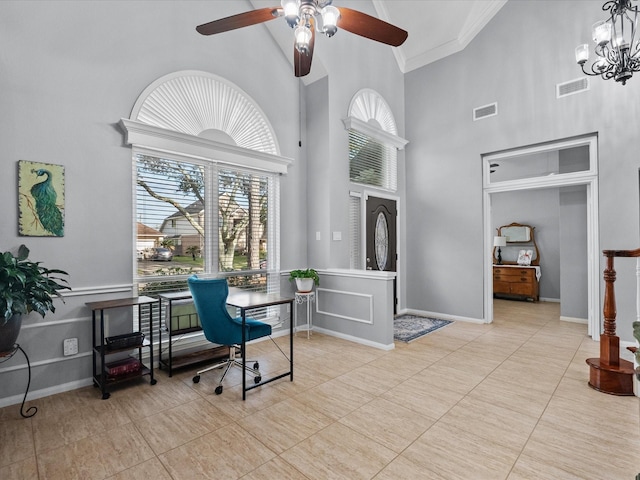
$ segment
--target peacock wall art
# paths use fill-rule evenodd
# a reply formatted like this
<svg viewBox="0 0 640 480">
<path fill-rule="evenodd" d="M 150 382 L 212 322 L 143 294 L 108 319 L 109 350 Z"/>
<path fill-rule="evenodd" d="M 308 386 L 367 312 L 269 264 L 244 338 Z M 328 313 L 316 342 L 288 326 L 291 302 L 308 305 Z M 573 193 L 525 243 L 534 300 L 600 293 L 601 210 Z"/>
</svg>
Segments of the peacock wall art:
<svg viewBox="0 0 640 480">
<path fill-rule="evenodd" d="M 19 188 L 19 235 L 26 236 L 51 236 L 60 237 L 64 236 L 64 166 L 28 161 L 18 161 Z"/>
</svg>

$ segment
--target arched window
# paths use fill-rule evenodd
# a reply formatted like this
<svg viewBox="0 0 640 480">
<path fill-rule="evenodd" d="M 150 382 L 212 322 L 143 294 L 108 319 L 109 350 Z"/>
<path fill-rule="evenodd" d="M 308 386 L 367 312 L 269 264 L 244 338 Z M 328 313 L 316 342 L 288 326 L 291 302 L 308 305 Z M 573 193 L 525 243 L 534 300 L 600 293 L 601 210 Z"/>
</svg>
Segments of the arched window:
<svg viewBox="0 0 640 480">
<path fill-rule="evenodd" d="M 387 103 L 378 93 L 371 89 L 363 89 L 355 94 L 350 104 L 348 116 L 343 122 L 349 134 L 349 145 L 350 181 L 355 183 L 374 186 L 393 192 L 397 190 L 397 149 L 403 149 L 407 141 L 397 136 L 397 129 L 395 120 Z"/>
<path fill-rule="evenodd" d="M 134 280 L 140 294 L 152 295 L 186 288 L 186 278 L 193 273 L 227 277 L 230 285 L 254 290 L 276 292 L 279 288 L 279 175 L 286 173 L 290 160 L 281 157 L 273 129 L 258 105 L 243 91 L 227 80 L 206 72 L 188 71 L 173 73 L 157 80 L 144 90 L 134 105 L 130 118 L 120 122 L 133 151 L 134 247 L 138 253 L 134 268 Z"/>
</svg>

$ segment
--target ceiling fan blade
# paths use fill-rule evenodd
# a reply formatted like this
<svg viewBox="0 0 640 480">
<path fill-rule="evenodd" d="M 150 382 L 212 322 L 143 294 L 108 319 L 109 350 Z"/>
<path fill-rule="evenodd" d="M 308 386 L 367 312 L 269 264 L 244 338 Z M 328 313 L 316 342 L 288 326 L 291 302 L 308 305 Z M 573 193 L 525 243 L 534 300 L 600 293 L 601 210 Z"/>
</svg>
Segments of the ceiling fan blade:
<svg viewBox="0 0 640 480">
<path fill-rule="evenodd" d="M 209 35 L 216 34 L 268 21 L 277 18 L 282 15 L 280 7 L 273 7 L 271 8 L 264 8 L 238 14 L 217 20 L 197 26 L 196 29 L 201 35 Z"/>
<path fill-rule="evenodd" d="M 343 7 L 339 7 L 340 15 L 337 24 L 338 28 L 343 29 L 360 36 L 396 47 L 401 45 L 406 39 L 408 34 L 405 30 L 366 14 L 358 11 Z"/>
<path fill-rule="evenodd" d="M 315 28 L 313 23 L 313 19 L 311 19 L 311 38 L 309 44 L 309 50 L 307 54 L 303 54 L 298 51 L 294 44 L 294 69 L 296 77 L 301 77 L 306 75 L 310 73 L 311 66 L 313 54 L 315 37 Z"/>
</svg>

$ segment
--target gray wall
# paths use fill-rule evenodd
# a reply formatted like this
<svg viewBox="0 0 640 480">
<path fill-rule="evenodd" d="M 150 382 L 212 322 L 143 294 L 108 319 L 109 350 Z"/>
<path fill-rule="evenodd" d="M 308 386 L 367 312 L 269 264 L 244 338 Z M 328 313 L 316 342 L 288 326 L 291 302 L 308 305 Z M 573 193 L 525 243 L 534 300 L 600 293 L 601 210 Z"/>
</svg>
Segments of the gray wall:
<svg viewBox="0 0 640 480">
<path fill-rule="evenodd" d="M 575 45 L 590 41 L 590 28 L 594 21 L 603 17 L 598 3 L 590 1 L 509 1 L 464 51 L 407 74 L 405 78 L 406 134 L 411 141 L 407 151 L 407 218 L 407 250 L 411 256 L 407 269 L 407 304 L 416 309 L 479 318 L 483 317 L 483 260 L 486 250 L 483 239 L 481 154 L 596 132 L 598 136 L 599 174 L 599 236 L 601 249 L 629 249 L 637 247 L 639 227 L 638 177 L 640 137 L 637 133 L 637 120 L 640 116 L 640 78 L 633 77 L 626 86 L 592 77 L 589 91 L 559 99 L 555 95 L 556 84 L 582 77 L 573 55 Z M 635 302 L 618 302 L 618 332 L 623 340 L 632 341 L 631 321 L 635 316 Z M 618 299 L 635 297 L 636 282 L 632 272 L 619 273 L 616 285 Z M 472 109 L 498 101 L 499 116 L 472 122 Z M 602 272 L 605 264 L 602 260 L 595 270 Z"/>
<path fill-rule="evenodd" d="M 0 41 L 2 45 L 0 87 L 2 160 L 5 174 L 0 179 L 0 251 L 15 250 L 23 242 L 31 249 L 33 259 L 69 272 L 73 291 L 55 313 L 43 319 L 34 314 L 25 319 L 19 341 L 32 358 L 33 370 L 32 391 L 49 392 L 85 384 L 91 375 L 91 320 L 85 302 L 131 295 L 133 259 L 131 148 L 125 145 L 117 122 L 128 117 L 137 98 L 148 85 L 168 73 L 184 70 L 203 70 L 218 75 L 240 87 L 259 105 L 274 128 L 283 156 L 294 159 L 287 175 L 281 178 L 281 269 L 309 266 L 348 266 L 347 216 L 348 182 L 347 135 L 342 124 L 351 98 L 360 88 L 374 88 L 388 101 L 403 135 L 404 121 L 404 81 L 389 47 L 349 34 L 317 39 L 313 64 L 326 67 L 330 76 L 308 87 L 294 76 L 291 63 L 262 24 L 210 37 L 195 33 L 195 25 L 254 8 L 250 1 L 150 1 L 135 0 L 94 2 L 0 1 Z M 66 222 L 64 238 L 18 237 L 17 232 L 17 160 L 27 160 L 65 165 L 66 172 Z M 25 385 L 24 360 L 17 357 L 2 364 L 0 399 L 18 398 Z M 63 338 L 79 337 L 79 356 L 62 357 Z M 346 2 L 342 4 L 375 15 L 371 2 Z M 342 242 L 330 242 L 330 231 L 342 231 Z M 315 244 L 315 231 L 322 232 L 322 240 Z"/>
<path fill-rule="evenodd" d="M 588 260 L 587 255 L 587 244 L 585 240 L 587 229 L 587 202 L 586 187 L 563 188 L 560 192 L 560 250 L 559 254 L 561 275 L 560 280 L 561 304 L 561 316 L 576 319 L 588 319 L 588 296 L 587 273 Z"/>
<path fill-rule="evenodd" d="M 497 235 L 497 227 L 515 222 L 530 225 L 535 228 L 534 233 L 540 256 L 541 277 L 539 287 L 539 294 L 541 298 L 560 300 L 559 223 L 559 199 L 558 188 L 554 189 L 534 190 L 499 193 L 492 195 L 492 231 Z M 515 261 L 517 257 L 517 252 L 521 247 L 517 244 L 510 244 L 502 249 L 510 251 L 502 254 L 504 259 L 506 255 L 511 255 L 510 260 Z"/>
<path fill-rule="evenodd" d="M 131 148 L 123 145 L 123 134 L 115 124 L 123 117 L 128 118 L 137 97 L 149 84 L 165 74 L 182 70 L 205 70 L 235 83 L 257 102 L 273 126 L 283 155 L 294 159 L 288 175 L 281 178 L 281 215 L 283 267 L 306 264 L 306 167 L 298 145 L 299 101 L 299 81 L 292 75 L 292 67 L 263 26 L 207 38 L 194 32 L 197 24 L 254 7 L 248 2 L 155 2 L 139 1 L 117 2 L 0 2 L 0 41 L 4 46 L 1 61 L 4 74 L 0 76 L 0 95 L 3 114 L 0 129 L 4 175 L 0 178 L 0 224 L 0 250 L 14 250 L 23 242 L 31 249 L 33 259 L 69 272 L 73 291 L 55 313 L 43 319 L 34 314 L 26 318 L 18 341 L 28 353 L 34 366 L 31 390 L 43 390 L 65 384 L 72 386 L 91 378 L 91 321 L 85 302 L 131 295 L 133 260 Z M 64 165 L 66 176 L 66 223 L 64 238 L 17 237 L 17 163 L 20 159 Z M 18 356 L 5 364 L 0 383 L 0 399 L 24 392 L 26 371 L 10 368 L 25 362 Z M 62 358 L 63 338 L 79 337 L 79 356 Z"/>
</svg>

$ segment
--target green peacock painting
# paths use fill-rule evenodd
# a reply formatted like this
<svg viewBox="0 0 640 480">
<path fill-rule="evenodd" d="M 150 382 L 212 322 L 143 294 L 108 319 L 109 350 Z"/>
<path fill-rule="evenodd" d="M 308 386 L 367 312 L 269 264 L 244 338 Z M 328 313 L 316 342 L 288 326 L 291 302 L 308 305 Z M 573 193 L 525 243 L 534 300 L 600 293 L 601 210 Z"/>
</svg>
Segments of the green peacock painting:
<svg viewBox="0 0 640 480">
<path fill-rule="evenodd" d="M 27 236 L 55 236 L 60 237 L 64 235 L 64 166 L 33 162 L 19 161 L 19 203 L 20 207 L 19 234 Z"/>
</svg>

